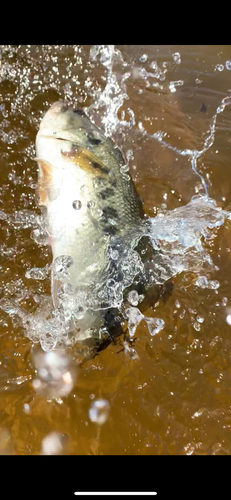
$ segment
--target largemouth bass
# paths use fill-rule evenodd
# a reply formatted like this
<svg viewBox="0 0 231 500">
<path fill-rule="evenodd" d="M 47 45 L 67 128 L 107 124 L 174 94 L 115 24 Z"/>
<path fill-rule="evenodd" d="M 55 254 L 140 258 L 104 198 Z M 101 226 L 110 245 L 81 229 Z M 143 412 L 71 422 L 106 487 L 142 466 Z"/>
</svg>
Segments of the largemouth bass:
<svg viewBox="0 0 231 500">
<path fill-rule="evenodd" d="M 36 139 L 36 157 L 39 168 L 39 176 L 38 187 L 41 205 L 46 206 L 49 239 L 53 254 L 52 293 L 54 306 L 66 308 L 68 329 L 77 332 L 77 340 L 90 343 L 91 340 L 98 345 L 112 336 L 118 329 L 120 321 L 117 307 L 121 302 L 124 291 L 142 271 L 142 259 L 136 249 L 141 237 L 140 229 L 143 216 L 142 202 L 136 191 L 129 173 L 125 171 L 125 162 L 120 150 L 112 140 L 104 135 L 100 129 L 93 124 L 82 110 L 69 107 L 61 100 L 52 105 L 43 118 Z M 64 266 L 66 274 L 62 275 L 62 266 Z"/>
</svg>

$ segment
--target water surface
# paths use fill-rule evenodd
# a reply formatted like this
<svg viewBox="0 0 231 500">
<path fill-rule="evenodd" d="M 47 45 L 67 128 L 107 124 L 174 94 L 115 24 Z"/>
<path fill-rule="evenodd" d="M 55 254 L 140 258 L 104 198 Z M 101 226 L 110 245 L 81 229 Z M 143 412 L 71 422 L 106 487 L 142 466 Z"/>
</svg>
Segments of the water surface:
<svg viewBox="0 0 231 500">
<path fill-rule="evenodd" d="M 231 396 L 230 390 L 231 318 L 231 258 L 231 223 L 228 216 L 231 206 L 231 181 L 230 160 L 231 138 L 231 46 L 55 46 L 1 46 L 0 101 L 0 217 L 1 221 L 0 236 L 1 257 L 0 272 L 0 453 L 21 455 L 47 453 L 44 440 L 51 431 L 59 434 L 61 446 L 55 449 L 72 454 L 148 455 L 179 454 L 230 454 Z M 86 362 L 73 377 L 73 386 L 68 394 L 60 395 L 59 390 L 52 397 L 33 383 L 41 375 L 41 364 L 32 353 L 46 333 L 49 342 L 49 331 L 44 333 L 42 321 L 44 307 L 50 307 L 50 287 L 49 268 L 51 252 L 40 229 L 37 233 L 41 214 L 36 195 L 37 172 L 34 143 L 41 118 L 51 104 L 61 98 L 77 107 L 84 107 L 91 119 L 116 141 L 123 151 L 147 216 L 168 221 L 167 226 L 153 219 L 154 235 L 166 251 L 169 265 L 176 266 L 172 275 L 173 290 L 170 296 L 145 312 L 145 317 L 162 319 L 165 327 L 153 336 L 144 317 L 137 325 L 133 350 L 122 343 L 110 346 L 94 359 Z M 34 268 L 47 269 L 42 279 L 31 279 L 27 273 Z M 74 347 L 67 347 L 71 374 L 76 353 Z M 101 403 L 102 421 L 97 412 L 98 399 Z M 34 316 L 36 323 L 28 321 Z"/>
</svg>

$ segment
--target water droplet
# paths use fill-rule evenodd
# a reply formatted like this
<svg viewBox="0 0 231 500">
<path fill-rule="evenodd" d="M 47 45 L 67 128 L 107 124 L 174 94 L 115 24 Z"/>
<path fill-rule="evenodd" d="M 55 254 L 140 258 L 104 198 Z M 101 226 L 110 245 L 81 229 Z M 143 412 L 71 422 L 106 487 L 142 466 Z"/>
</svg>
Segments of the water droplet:
<svg viewBox="0 0 231 500">
<path fill-rule="evenodd" d="M 231 60 L 227 60 L 225 64 L 226 65 L 226 69 L 229 70 L 231 70 Z"/>
<path fill-rule="evenodd" d="M 165 324 L 164 320 L 160 318 L 151 318 L 145 317 L 145 320 L 147 324 L 149 331 L 149 333 L 153 336 L 160 332 L 163 328 L 164 328 Z"/>
<path fill-rule="evenodd" d="M 134 150 L 131 149 L 127 150 L 126 155 L 126 159 L 128 163 L 131 159 L 134 159 L 133 151 Z"/>
<path fill-rule="evenodd" d="M 196 321 L 195 323 L 194 321 L 193 326 L 196 331 L 200 331 L 200 323 L 199 325 Z"/>
<path fill-rule="evenodd" d="M 75 366 L 69 357 L 64 353 L 56 351 L 58 352 L 35 352 L 33 355 L 33 362 L 37 370 L 37 378 L 32 383 L 35 391 L 45 395 L 56 398 L 61 396 L 63 397 L 68 395 L 73 388 L 76 378 L 77 371 Z"/>
<path fill-rule="evenodd" d="M 85 315 L 86 309 L 84 307 L 80 306 L 78 306 L 78 308 L 74 310 L 74 317 L 78 320 L 82 319 Z"/>
<path fill-rule="evenodd" d="M 125 178 L 130 177 L 125 174 L 130 171 L 129 170 L 128 164 L 125 164 L 120 167 L 120 171 Z"/>
<path fill-rule="evenodd" d="M 80 200 L 77 200 L 73 201 L 72 205 L 75 210 L 80 210 L 82 206 L 82 204 Z"/>
<path fill-rule="evenodd" d="M 135 307 L 129 307 L 125 312 L 126 316 L 128 319 L 128 328 L 129 334 L 131 337 L 134 336 L 135 332 L 137 327 L 144 317 L 142 313 Z"/>
<path fill-rule="evenodd" d="M 136 306 L 138 305 L 139 301 L 139 296 L 137 291 L 135 290 L 133 290 L 129 292 L 128 297 L 128 301 L 129 301 L 131 305 Z"/>
<path fill-rule="evenodd" d="M 148 58 L 147 54 L 143 54 L 140 58 L 139 60 L 144 63 L 145 62 L 146 62 Z"/>
<path fill-rule="evenodd" d="M 95 205 L 96 204 L 92 201 L 88 201 L 87 204 L 87 208 L 90 209 L 94 207 Z"/>
<path fill-rule="evenodd" d="M 176 92 L 176 88 L 177 86 L 181 86 L 185 83 L 184 82 L 183 80 L 180 80 L 176 81 L 171 81 L 169 85 L 169 89 L 172 93 Z"/>
<path fill-rule="evenodd" d="M 119 255 L 119 251 L 115 249 L 111 248 L 110 247 L 110 251 L 109 251 L 111 259 L 116 261 L 117 259 L 118 261 Z"/>
<path fill-rule="evenodd" d="M 26 404 L 23 405 L 23 409 L 24 413 L 29 414 L 30 412 L 30 408 L 29 404 L 24 403 Z"/>
<path fill-rule="evenodd" d="M 209 281 L 209 287 L 207 288 L 214 289 L 218 289 L 220 287 L 220 283 L 216 280 L 212 280 L 214 281 Z"/>
<path fill-rule="evenodd" d="M 204 317 L 199 315 L 198 315 L 196 319 L 197 319 L 197 322 L 202 323 L 204 322 Z"/>
<path fill-rule="evenodd" d="M 29 270 L 26 271 L 25 276 L 27 279 L 44 280 L 49 277 L 50 271 L 50 266 L 49 264 L 42 268 L 33 268 Z"/>
<path fill-rule="evenodd" d="M 222 64 L 218 64 L 215 66 L 215 70 L 218 70 L 220 72 L 224 70 L 224 65 Z"/>
<path fill-rule="evenodd" d="M 124 342 L 123 344 L 124 348 L 124 352 L 126 356 L 130 358 L 132 360 L 139 359 L 139 356 L 134 348 L 131 347 L 128 342 Z"/>
<path fill-rule="evenodd" d="M 32 239 L 39 245 L 43 246 L 48 244 L 48 235 L 46 231 L 40 229 L 36 229 L 32 231 L 30 235 L 31 239 Z"/>
<path fill-rule="evenodd" d="M 169 89 L 171 93 L 175 93 L 176 91 L 176 89 L 173 83 L 171 82 L 169 85 Z"/>
<path fill-rule="evenodd" d="M 175 52 L 177 53 L 172 54 L 173 59 L 176 64 L 180 64 L 181 62 L 181 56 L 179 52 Z"/>
<path fill-rule="evenodd" d="M 230 325 L 231 325 L 231 314 L 228 314 L 226 318 L 226 322 Z"/>
<path fill-rule="evenodd" d="M 68 436 L 67 435 L 56 432 L 51 432 L 44 437 L 41 443 L 41 450 L 40 454 L 43 455 L 58 455 L 63 453 L 64 449 L 65 446 L 68 440 Z"/>
<path fill-rule="evenodd" d="M 159 69 L 158 65 L 156 61 L 152 61 L 150 64 L 150 68 L 156 71 L 156 75 L 157 73 L 158 75 Z"/>
<path fill-rule="evenodd" d="M 90 408 L 89 411 L 89 417 L 91 421 L 101 426 L 102 425 L 107 421 L 109 414 L 110 409 L 110 405 L 108 401 L 104 399 L 98 399 L 92 403 Z"/>
<path fill-rule="evenodd" d="M 203 288 L 207 288 L 208 286 L 208 280 L 206 276 L 200 276 L 196 281 L 195 283 L 198 287 Z"/>
<path fill-rule="evenodd" d="M 69 275 L 68 269 L 72 266 L 74 262 L 72 257 L 70 256 L 63 255 L 56 258 L 53 263 L 53 272 L 54 278 L 58 280 L 62 280 L 68 277 Z"/>
</svg>

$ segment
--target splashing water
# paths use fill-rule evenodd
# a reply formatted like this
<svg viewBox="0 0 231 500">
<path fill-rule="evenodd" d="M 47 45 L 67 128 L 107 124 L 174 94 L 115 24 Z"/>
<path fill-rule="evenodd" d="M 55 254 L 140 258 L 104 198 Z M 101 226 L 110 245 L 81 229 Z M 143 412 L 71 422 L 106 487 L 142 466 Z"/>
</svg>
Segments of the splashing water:
<svg viewBox="0 0 231 500">
<path fill-rule="evenodd" d="M 102 124 L 104 127 L 106 136 L 111 136 L 114 130 L 119 124 L 118 111 L 123 104 L 124 100 L 129 98 L 126 92 L 126 87 L 124 83 L 130 75 L 129 71 L 122 76 L 120 84 L 117 80 L 116 74 L 113 73 L 113 66 L 115 62 L 119 60 L 125 67 L 126 65 L 123 60 L 121 52 L 112 45 L 106 46 L 100 45 L 102 46 L 94 46 L 90 52 L 90 58 L 95 61 L 100 53 L 100 61 L 107 70 L 108 71 L 107 78 L 107 82 L 104 90 L 100 94 L 96 94 L 96 101 L 86 110 L 90 118 L 93 118 L 96 111 L 104 109 L 104 113 L 101 120 Z"/>
<path fill-rule="evenodd" d="M 149 78 L 164 81 L 167 71 L 167 65 L 163 62 L 163 69 L 159 68 L 155 60 L 150 65 L 154 72 L 147 72 L 144 67 L 129 66 L 124 60 L 120 51 L 112 45 L 109 46 L 101 45 L 92 47 L 90 53 L 90 57 L 95 61 L 100 54 L 100 61 L 103 66 L 107 68 L 108 73 L 106 86 L 102 92 L 93 94 L 95 100 L 87 110 L 89 117 L 94 119 L 94 112 L 104 109 L 104 113 L 102 119 L 102 125 L 104 126 L 106 135 L 111 136 L 120 127 L 133 127 L 137 121 L 134 112 L 129 107 L 127 110 L 131 117 L 129 121 L 124 120 L 122 114 L 122 119 L 118 119 L 118 111 L 123 106 L 124 100 L 129 98 L 127 91 L 125 82 L 130 77 L 144 79 L 148 88 L 150 85 Z M 210 122 L 208 134 L 201 150 L 195 150 L 187 149 L 181 150 L 164 141 L 166 134 L 163 130 L 150 134 L 146 131 L 142 122 L 138 122 L 138 129 L 142 135 L 156 140 L 179 155 L 189 157 L 191 161 L 191 166 L 193 171 L 200 179 L 207 197 L 209 196 L 208 187 L 204 177 L 197 171 L 197 160 L 214 144 L 217 116 L 218 114 L 224 111 L 225 107 L 231 104 L 231 96 L 226 96 L 222 100 Z M 119 61 L 126 72 L 118 79 L 117 74 L 113 72 L 114 63 Z M 177 87 L 184 85 L 183 80 L 169 82 L 169 88 L 170 92 L 176 92 Z M 177 65 L 181 63 L 181 57 L 178 52 L 172 55 L 174 61 Z M 156 84 L 151 85 L 156 86 Z"/>
<path fill-rule="evenodd" d="M 35 391 L 44 395 L 54 398 L 67 396 L 73 388 L 76 380 L 76 366 L 74 366 L 68 356 L 64 353 L 56 351 L 57 352 L 50 352 L 46 353 L 40 352 L 34 352 L 33 357 L 33 362 L 37 370 L 37 378 L 33 380 L 32 384 Z"/>
<path fill-rule="evenodd" d="M 227 95 L 221 102 L 220 106 L 218 106 L 215 114 L 212 118 L 209 127 L 208 135 L 201 150 L 191 150 L 189 149 L 181 150 L 178 148 L 172 146 L 164 140 L 166 133 L 161 131 L 157 132 L 153 134 L 148 134 L 141 122 L 139 124 L 139 129 L 145 136 L 153 138 L 168 148 L 174 151 L 178 154 L 182 156 L 189 156 L 191 159 L 191 165 L 194 172 L 200 179 L 205 191 L 207 197 L 209 196 L 207 183 L 204 178 L 197 170 L 197 160 L 213 145 L 215 137 L 216 123 L 218 114 L 224 111 L 225 107 L 231 104 L 231 97 Z"/>
<path fill-rule="evenodd" d="M 206 273 L 216 269 L 206 246 L 214 236 L 216 229 L 224 223 L 225 219 L 231 219 L 231 214 L 217 207 L 216 202 L 209 197 L 209 190 L 205 179 L 197 170 L 198 159 L 213 145 L 215 137 L 217 117 L 231 102 L 231 97 L 227 96 L 222 100 L 210 122 L 207 136 L 201 149 L 180 149 L 169 144 L 165 139 L 167 134 L 161 130 L 149 135 L 142 122 L 138 122 L 138 136 L 157 141 L 178 155 L 190 158 L 192 171 L 199 177 L 204 189 L 205 195 L 195 197 L 185 206 L 171 210 L 160 210 L 155 218 L 151 218 L 143 224 L 139 230 L 129 235 L 129 241 L 111 245 L 108 252 L 115 265 L 112 272 L 90 293 L 82 289 L 73 295 L 68 283 L 69 269 L 72 264 L 69 256 L 62 256 L 53 263 L 53 272 L 56 279 L 60 279 L 64 282 L 59 292 L 60 302 L 63 308 L 52 310 L 51 301 L 44 297 L 35 314 L 29 314 L 20 307 L 17 302 L 5 298 L 0 300 L 0 307 L 13 318 L 19 316 L 29 338 L 35 342 L 40 342 L 44 351 L 49 351 L 60 345 L 72 345 L 76 339 L 69 337 L 68 330 L 73 317 L 78 320 L 83 319 L 88 309 L 95 310 L 111 307 L 121 309 L 123 302 L 123 294 L 125 289 L 132 285 L 137 276 L 144 276 L 147 272 L 146 281 L 150 284 L 160 284 L 182 272 L 189 271 L 196 274 L 195 283 L 198 287 L 216 289 L 220 284 L 215 280 L 209 280 Z M 107 136 L 111 136 L 119 129 L 135 127 L 137 121 L 134 111 L 130 108 L 126 108 L 130 119 L 126 120 L 123 111 L 119 119 L 119 111 L 128 97 L 126 84 L 128 79 L 143 80 L 147 87 L 163 87 L 167 71 L 167 65 L 158 66 L 156 61 L 150 62 L 148 71 L 140 64 L 149 61 L 143 54 L 138 67 L 124 61 L 121 52 L 112 45 L 93 46 L 90 52 L 90 60 L 95 62 L 99 61 L 106 73 L 106 87 L 101 91 L 92 90 L 89 82 L 89 94 L 94 98 L 93 103 L 85 110 L 90 118 L 94 120 L 100 111 L 101 123 Z M 44 214 L 39 217 L 29 211 L 19 211 L 10 216 L 1 209 L 0 219 L 15 228 L 32 228 L 31 237 L 39 245 L 46 245 L 49 239 Z M 140 313 L 138 308 L 139 298 L 135 290 L 128 295 L 131 306 L 126 310 L 130 337 L 134 337 L 137 326 L 142 320 L 146 321 L 151 336 L 156 334 L 165 327 L 162 318 L 149 318 Z M 137 243 L 143 236 L 147 236 L 155 252 L 151 265 L 147 271 L 136 249 Z M 31 268 L 25 272 L 26 279 L 43 280 L 49 277 L 50 265 L 43 268 Z M 167 87 L 168 91 L 175 92 L 184 84 L 183 80 L 170 81 Z M 178 66 L 181 62 L 181 55 L 176 53 L 172 55 L 173 62 Z M 132 149 L 127 151 L 127 163 L 132 156 Z M 121 174 L 126 175 L 127 164 Z M 201 270 L 203 276 L 197 276 Z"/>
<path fill-rule="evenodd" d="M 165 324 L 164 320 L 160 318 L 151 318 L 147 317 L 140 312 L 138 308 L 134 307 L 129 307 L 125 312 L 125 316 L 127 317 L 128 321 L 128 330 L 130 337 L 134 337 L 135 332 L 137 327 L 142 320 L 145 320 L 147 324 L 149 331 L 152 337 L 158 333 L 164 328 Z"/>
<path fill-rule="evenodd" d="M 215 267 L 210 255 L 206 250 L 202 241 L 209 242 L 214 236 L 213 229 L 220 227 L 226 219 L 231 219 L 231 213 L 223 210 L 217 206 L 214 200 L 205 196 L 196 195 L 186 206 L 177 208 L 173 210 L 160 210 L 155 218 L 149 218 L 150 228 L 150 237 L 153 248 L 157 250 L 157 253 L 153 260 L 154 264 L 151 275 L 151 280 L 155 283 L 162 283 L 175 275 L 185 271 L 197 273 L 201 270 L 212 271 Z"/>
</svg>

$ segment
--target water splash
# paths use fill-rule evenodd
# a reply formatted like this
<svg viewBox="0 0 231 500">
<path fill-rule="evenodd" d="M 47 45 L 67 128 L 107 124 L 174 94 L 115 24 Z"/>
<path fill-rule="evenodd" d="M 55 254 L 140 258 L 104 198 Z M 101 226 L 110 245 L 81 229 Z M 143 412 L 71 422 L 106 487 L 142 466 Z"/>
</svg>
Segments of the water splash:
<svg viewBox="0 0 231 500">
<path fill-rule="evenodd" d="M 116 129 L 120 127 L 127 127 L 131 128 L 135 126 L 136 122 L 134 111 L 129 108 L 126 110 L 131 117 L 128 121 L 124 119 L 124 112 L 119 120 L 118 113 L 119 109 L 123 106 L 124 100 L 129 98 L 125 82 L 128 78 L 145 80 L 147 88 L 151 85 L 149 79 L 154 79 L 164 81 L 167 73 L 167 63 L 163 63 L 162 70 L 158 65 L 156 61 L 152 61 L 149 66 L 155 71 L 148 72 L 144 67 L 132 65 L 124 61 L 121 52 L 112 45 L 101 45 L 99 46 L 93 46 L 90 51 L 90 56 L 95 62 L 100 54 L 100 63 L 107 68 L 107 74 L 106 85 L 103 91 L 94 94 L 95 101 L 87 110 L 90 117 L 93 117 L 92 111 L 103 111 L 102 122 L 104 126 L 106 135 L 112 136 Z M 202 174 L 198 172 L 197 165 L 198 159 L 213 145 L 215 138 L 217 115 L 224 111 L 225 107 L 231 104 L 231 96 L 226 96 L 222 100 L 210 122 L 208 131 L 202 149 L 198 150 L 186 149 L 182 150 L 169 144 L 164 138 L 167 134 L 163 131 L 159 131 L 149 135 L 142 122 L 138 122 L 138 129 L 142 135 L 156 140 L 179 155 L 189 157 L 193 172 L 199 177 L 207 197 L 209 197 L 209 190 L 205 179 Z M 176 92 L 177 87 L 184 84 L 183 80 L 171 81 L 168 86 L 170 92 Z M 126 68 L 126 72 L 119 76 L 118 72 L 114 71 L 114 65 L 119 62 L 121 68 Z M 173 53 L 172 57 L 175 64 L 181 64 L 181 57 L 180 53 Z M 145 54 L 141 62 L 147 62 L 147 58 Z"/>
<path fill-rule="evenodd" d="M 66 353 L 57 351 L 44 353 L 44 352 L 35 351 L 33 354 L 32 359 L 34 365 L 37 371 L 37 377 L 32 382 L 34 390 L 39 393 L 48 397 L 55 398 L 67 396 L 72 390 L 76 381 L 77 369 L 72 360 L 68 357 Z"/>
<path fill-rule="evenodd" d="M 197 273 L 203 270 L 209 272 L 216 269 L 214 265 L 211 257 L 205 245 L 214 239 L 214 229 L 218 228 L 224 223 L 226 219 L 230 219 L 231 214 L 217 206 L 214 200 L 202 195 L 197 195 L 185 206 L 180 207 L 173 210 L 160 210 L 155 218 L 149 218 L 150 229 L 149 234 L 153 247 L 157 252 L 153 259 L 153 263 L 150 278 L 154 283 L 163 283 L 173 276 L 185 271 Z"/>
<path fill-rule="evenodd" d="M 131 338 L 134 337 L 137 327 L 141 322 L 141 321 L 145 320 L 147 324 L 149 332 L 153 336 L 157 334 L 164 328 L 165 324 L 164 320 L 160 318 L 151 318 L 146 316 L 142 314 L 138 308 L 134 307 L 129 307 L 129 308 L 125 310 L 125 316 L 128 320 L 128 331 Z"/>
<path fill-rule="evenodd" d="M 52 311 L 51 300 L 45 297 L 35 314 L 30 314 L 19 307 L 19 303 L 5 299 L 0 300 L 0 306 L 13 320 L 18 314 L 29 338 L 34 342 L 40 342 L 44 351 L 52 350 L 60 343 L 65 346 L 74 344 L 77 338 L 67 335 L 74 317 L 77 322 L 85 318 L 88 310 L 101 310 L 111 307 L 121 308 L 124 290 L 133 284 L 137 276 L 144 277 L 146 272 L 149 284 L 162 284 L 168 279 L 184 271 L 197 272 L 202 271 L 202 276 L 195 281 L 196 286 L 215 288 L 220 284 L 214 280 L 209 280 L 206 273 L 216 269 L 206 247 L 218 227 L 223 224 L 226 218 L 230 218 L 230 214 L 219 209 L 214 201 L 210 199 L 207 183 L 197 169 L 198 159 L 214 144 L 217 117 L 231 102 L 231 97 L 226 96 L 221 102 L 210 123 L 208 133 L 201 150 L 180 149 L 172 146 L 165 140 L 166 134 L 163 130 L 149 135 L 140 121 L 138 125 L 138 133 L 159 142 L 179 155 L 189 157 L 192 170 L 200 179 L 205 191 L 205 196 L 192 199 L 188 205 L 171 211 L 159 211 L 156 219 L 150 219 L 148 224 L 144 224 L 138 236 L 136 232 L 129 235 L 130 243 L 122 242 L 118 246 L 112 245 L 107 249 L 111 259 L 116 264 L 105 280 L 98 284 L 93 291 L 78 290 L 74 295 L 68 284 L 69 269 L 68 262 L 61 262 L 61 268 L 54 263 L 54 277 L 63 281 L 62 285 L 58 291 L 62 307 Z M 101 121 L 107 135 L 111 136 L 120 127 L 134 128 L 137 121 L 134 111 L 130 108 L 126 108 L 130 119 L 125 120 L 125 111 L 119 119 L 119 111 L 128 97 L 126 85 L 128 78 L 145 81 L 145 87 L 158 86 L 163 89 L 162 83 L 166 80 L 167 67 L 164 62 L 160 68 L 156 61 L 149 62 L 143 54 L 137 67 L 124 61 L 121 52 L 112 45 L 93 46 L 89 55 L 93 63 L 99 61 L 105 72 L 106 85 L 103 91 L 91 90 L 91 80 L 85 80 L 89 95 L 93 96 L 95 100 L 87 110 L 90 117 L 94 117 L 100 111 Z M 39 218 L 31 212 L 19 211 L 11 216 L 0 210 L 0 219 L 7 222 L 15 229 L 32 227 L 31 237 L 40 245 L 46 245 L 49 239 L 44 217 Z M 134 336 L 137 324 L 142 320 L 146 321 L 151 335 L 156 334 L 159 328 L 164 326 L 161 318 L 148 318 L 139 313 L 135 313 L 138 297 L 134 294 L 128 298 L 132 306 L 128 315 L 130 334 Z M 148 236 L 153 247 L 156 252 L 150 267 L 146 271 L 138 253 L 135 249 L 135 244 L 144 236 Z M 16 107 L 20 107 L 30 82 L 28 71 L 20 80 L 21 87 L 17 91 L 18 98 Z M 49 276 L 49 269 L 46 265 L 44 269 L 34 268 L 27 271 L 25 276 L 29 279 L 44 279 Z M 14 81 L 15 77 L 9 63 L 4 62 L 3 76 Z M 55 88 L 57 75 L 56 66 L 52 77 L 47 72 L 47 85 Z M 166 90 L 175 89 L 184 83 L 181 79 L 170 83 Z M 75 100 L 71 89 L 65 86 L 64 92 L 66 98 Z M 178 52 L 172 55 L 174 64 L 180 64 L 182 58 Z M 76 58 L 79 68 L 82 63 L 79 52 Z M 38 85 L 38 76 L 34 75 L 33 85 Z M 14 136 L 4 137 L 4 140 L 14 140 Z M 142 65 L 148 61 L 149 71 Z M 27 104 L 32 98 L 28 94 Z M 128 153 L 127 160 L 132 156 Z M 13 102 L 12 109 L 16 109 Z"/>
<path fill-rule="evenodd" d="M 73 325 L 78 325 L 82 321 L 90 322 L 92 311 L 100 313 L 102 318 L 103 311 L 112 308 L 118 308 L 118 313 L 124 314 L 124 292 L 131 286 L 128 295 L 128 301 L 131 305 L 125 310 L 125 317 L 128 321 L 129 334 L 133 339 L 138 324 L 145 320 L 151 335 L 156 335 L 165 327 L 162 318 L 148 318 L 140 312 L 137 306 L 142 298 L 132 286 L 137 279 L 144 282 L 149 286 L 156 285 L 161 285 L 174 276 L 183 272 L 190 272 L 195 274 L 195 285 L 204 288 L 216 289 L 219 285 L 218 281 L 209 279 L 209 274 L 217 269 L 209 253 L 209 245 L 216 235 L 216 231 L 227 219 L 231 220 L 231 213 L 223 210 L 217 206 L 215 201 L 205 196 L 194 196 L 187 205 L 171 210 L 159 210 L 157 216 L 144 221 L 140 226 L 131 232 L 122 241 L 116 237 L 112 237 L 107 250 L 111 266 L 100 282 L 95 284 L 94 288 L 80 288 L 74 292 L 69 282 L 69 269 L 72 263 L 68 256 L 63 256 L 55 264 L 58 279 L 62 280 L 58 294 L 60 306 L 56 309 L 52 309 L 51 298 L 42 297 L 35 313 L 31 314 L 21 308 L 17 301 L 4 298 L 0 300 L 0 306 L 13 320 L 19 316 L 27 336 L 34 342 L 40 342 L 42 349 L 48 352 L 59 346 L 73 345 L 88 336 L 96 336 L 99 340 L 107 333 L 101 328 L 96 332 L 88 332 L 88 326 L 84 335 L 78 333 L 78 327 L 73 334 Z M 154 250 L 153 258 L 144 264 L 136 248 L 137 244 L 143 237 L 147 237 Z M 42 269 L 34 269 L 27 271 L 27 277 L 40 280 L 46 278 L 49 272 L 49 265 Z M 44 386 L 45 381 L 39 381 L 41 391 Z"/>
<path fill-rule="evenodd" d="M 199 287 L 205 289 L 205 288 L 212 289 L 218 289 L 220 285 L 218 281 L 216 280 L 208 280 L 206 276 L 201 276 L 196 280 L 195 284 Z"/>
<path fill-rule="evenodd" d="M 103 91 L 94 95 L 96 101 L 86 110 L 90 118 L 93 118 L 96 112 L 101 111 L 102 115 L 101 121 L 105 131 L 105 136 L 111 136 L 113 132 L 120 122 L 118 116 L 118 112 L 123 104 L 125 99 L 128 99 L 125 82 L 130 75 L 130 72 L 124 73 L 119 80 L 117 76 L 113 71 L 114 64 L 118 61 L 124 66 L 126 66 L 121 53 L 114 45 L 101 45 L 92 47 L 90 51 L 90 57 L 94 62 L 100 54 L 100 63 L 107 69 L 107 82 Z M 132 121 L 132 114 L 131 119 Z"/>
<path fill-rule="evenodd" d="M 98 399 L 92 403 L 88 413 L 89 413 L 89 417 L 91 421 L 95 423 L 99 426 L 102 426 L 107 420 L 109 416 L 110 409 L 110 405 L 108 401 L 104 399 Z"/>
<path fill-rule="evenodd" d="M 201 150 L 192 150 L 188 149 L 180 150 L 179 148 L 175 147 L 168 143 L 164 139 L 166 133 L 162 131 L 159 131 L 153 134 L 149 134 L 145 129 L 142 123 L 143 122 L 139 122 L 139 129 L 145 137 L 146 136 L 152 138 L 156 140 L 169 149 L 173 150 L 175 152 L 179 155 L 184 156 L 188 156 L 191 160 L 191 167 L 195 174 L 199 177 L 202 184 L 204 188 L 206 196 L 209 197 L 208 187 L 206 182 L 203 176 L 198 172 L 197 167 L 197 160 L 209 149 L 210 149 L 214 142 L 215 136 L 217 117 L 218 114 L 224 111 L 225 107 L 231 104 L 231 96 L 227 96 L 221 100 L 221 104 L 217 107 L 215 115 L 212 118 L 209 125 L 209 130 L 203 146 Z"/>
<path fill-rule="evenodd" d="M 50 275 L 50 268 L 51 268 L 50 264 L 48 264 L 43 268 L 33 268 L 29 270 L 26 271 L 25 276 L 28 279 L 43 280 L 47 279 Z"/>
</svg>

